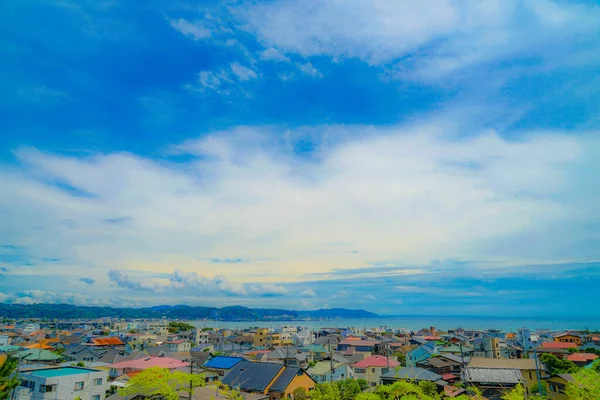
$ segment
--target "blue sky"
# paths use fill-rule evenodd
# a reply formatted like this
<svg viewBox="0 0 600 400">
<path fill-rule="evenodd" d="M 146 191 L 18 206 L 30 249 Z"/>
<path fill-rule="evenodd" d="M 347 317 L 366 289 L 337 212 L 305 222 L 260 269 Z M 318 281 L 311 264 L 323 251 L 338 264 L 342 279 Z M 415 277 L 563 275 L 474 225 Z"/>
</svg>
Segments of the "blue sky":
<svg viewBox="0 0 600 400">
<path fill-rule="evenodd" d="M 600 133 L 600 7 L 593 1 L 512 0 L 464 1 L 438 0 L 366 2 L 361 0 L 183 1 L 123 1 L 27 0 L 0 5 L 0 118 L 0 301 L 11 303 L 56 302 L 139 306 L 161 304 L 238 305 L 303 309 L 326 307 L 362 308 L 383 314 L 582 315 L 598 314 L 594 292 L 600 282 Z"/>
</svg>

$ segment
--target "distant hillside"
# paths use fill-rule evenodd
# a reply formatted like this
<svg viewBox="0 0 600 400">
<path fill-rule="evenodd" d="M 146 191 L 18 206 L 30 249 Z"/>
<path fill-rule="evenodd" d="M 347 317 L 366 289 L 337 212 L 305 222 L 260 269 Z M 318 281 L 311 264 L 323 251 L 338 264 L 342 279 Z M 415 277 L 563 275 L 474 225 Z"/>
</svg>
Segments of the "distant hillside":
<svg viewBox="0 0 600 400">
<path fill-rule="evenodd" d="M 124 308 L 102 307 L 79 306 L 64 304 L 51 304 L 15 305 L 0 304 L 0 317 L 13 318 L 74 319 L 85 319 L 106 317 L 132 319 L 143 318 L 196 319 L 209 319 L 225 321 L 261 321 L 284 320 L 297 320 L 309 318 L 377 318 L 379 315 L 363 310 L 352 310 L 339 308 L 331 309 L 322 309 L 311 311 L 301 311 L 277 309 L 253 309 L 241 306 L 233 306 L 221 308 L 183 305 L 169 306 L 165 305 L 143 308 Z"/>
</svg>

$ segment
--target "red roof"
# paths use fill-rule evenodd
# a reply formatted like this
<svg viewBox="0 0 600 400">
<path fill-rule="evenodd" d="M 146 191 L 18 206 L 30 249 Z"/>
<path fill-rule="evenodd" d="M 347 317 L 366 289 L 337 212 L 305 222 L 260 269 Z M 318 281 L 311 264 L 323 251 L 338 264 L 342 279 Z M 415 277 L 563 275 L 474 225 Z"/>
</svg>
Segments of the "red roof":
<svg viewBox="0 0 600 400">
<path fill-rule="evenodd" d="M 144 359 L 138 359 L 118 362 L 109 366 L 112 368 L 119 369 L 123 369 L 128 368 L 141 370 L 153 367 L 157 367 L 173 369 L 182 367 L 189 366 L 189 363 L 183 362 L 172 358 L 166 357 L 148 357 Z"/>
<path fill-rule="evenodd" d="M 93 345 L 103 346 L 112 345 L 124 345 L 124 343 L 117 337 L 105 337 L 101 338 L 91 338 Z"/>
<path fill-rule="evenodd" d="M 449 381 L 447 380 L 452 380 L 457 378 L 457 375 L 451 374 L 452 373 L 447 373 L 442 375 L 442 380 Z"/>
<path fill-rule="evenodd" d="M 589 353 L 575 353 L 568 356 L 567 355 L 567 359 L 574 362 L 587 362 L 592 361 L 598 358 L 598 355 L 593 354 Z"/>
<path fill-rule="evenodd" d="M 553 349 L 567 349 L 576 347 L 578 346 L 574 343 L 553 342 L 542 342 L 541 345 L 542 348 Z"/>
<path fill-rule="evenodd" d="M 353 365 L 354 368 L 358 368 L 381 367 L 396 367 L 401 364 L 395 359 L 390 356 L 389 361 L 386 357 L 378 355 L 373 355 L 360 361 Z"/>
</svg>

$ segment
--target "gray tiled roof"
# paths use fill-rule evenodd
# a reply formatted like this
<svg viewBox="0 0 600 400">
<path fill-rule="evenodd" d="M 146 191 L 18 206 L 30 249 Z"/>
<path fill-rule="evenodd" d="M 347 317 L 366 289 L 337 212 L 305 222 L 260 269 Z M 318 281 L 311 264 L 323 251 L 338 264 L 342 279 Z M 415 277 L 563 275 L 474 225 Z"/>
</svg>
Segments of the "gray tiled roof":
<svg viewBox="0 0 600 400">
<path fill-rule="evenodd" d="M 512 368 L 483 368 L 467 367 L 463 372 L 463 378 L 464 382 L 479 383 L 517 384 L 524 381 L 522 374 L 518 369 Z"/>
<path fill-rule="evenodd" d="M 239 387 L 240 390 L 249 392 L 254 391 L 264 391 L 267 386 L 275 377 L 280 370 L 285 367 L 282 364 L 244 361 L 239 361 L 230 371 L 228 375 L 223 378 L 222 382 L 227 385 L 233 387 Z"/>
<path fill-rule="evenodd" d="M 294 367 L 287 367 L 284 371 L 273 384 L 270 388 L 268 392 L 275 392 L 280 393 L 284 392 L 287 387 L 295 376 L 304 373 L 300 368 Z"/>
</svg>

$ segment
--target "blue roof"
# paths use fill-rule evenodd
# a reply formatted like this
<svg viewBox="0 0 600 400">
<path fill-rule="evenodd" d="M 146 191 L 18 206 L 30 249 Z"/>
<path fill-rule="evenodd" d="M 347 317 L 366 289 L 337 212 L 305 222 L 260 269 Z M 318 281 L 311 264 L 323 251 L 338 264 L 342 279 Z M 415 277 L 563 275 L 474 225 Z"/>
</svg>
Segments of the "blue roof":
<svg viewBox="0 0 600 400">
<path fill-rule="evenodd" d="M 203 366 L 207 368 L 230 369 L 244 359 L 240 357 L 216 356 L 206 362 Z"/>
<path fill-rule="evenodd" d="M 24 372 L 32 376 L 44 377 L 48 378 L 55 377 L 72 375 L 83 374 L 87 374 L 101 371 L 85 368 L 67 367 L 62 367 L 60 368 L 50 368 Z"/>
</svg>

